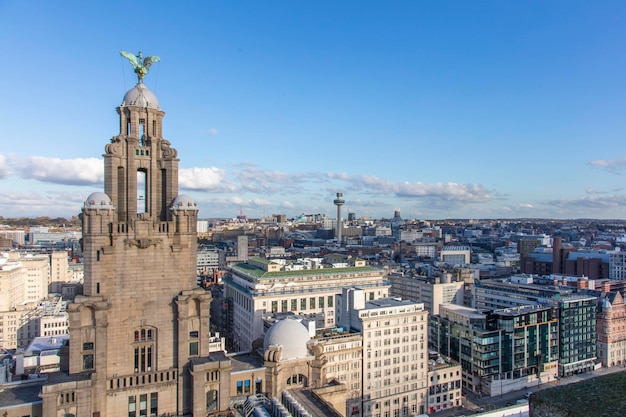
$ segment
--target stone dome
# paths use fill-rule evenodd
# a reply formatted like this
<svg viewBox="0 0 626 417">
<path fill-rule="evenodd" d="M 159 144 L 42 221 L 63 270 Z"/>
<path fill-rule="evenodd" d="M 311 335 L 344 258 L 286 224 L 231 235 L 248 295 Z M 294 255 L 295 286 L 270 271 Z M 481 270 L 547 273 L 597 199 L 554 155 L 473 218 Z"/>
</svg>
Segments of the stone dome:
<svg viewBox="0 0 626 417">
<path fill-rule="evenodd" d="M 180 194 L 182 195 L 177 196 L 172 203 L 171 208 L 179 210 L 194 210 L 198 208 L 192 197 L 188 195 Z"/>
<path fill-rule="evenodd" d="M 108 195 L 102 192 L 95 192 L 88 196 L 88 197 L 84 203 L 84 207 L 87 208 L 112 209 L 114 208 L 111 200 Z"/>
<path fill-rule="evenodd" d="M 124 96 L 122 105 L 129 106 L 134 106 L 151 108 L 155 109 L 160 110 L 157 98 L 143 83 L 138 83 L 135 87 L 128 91 Z"/>
<path fill-rule="evenodd" d="M 282 345 L 282 359 L 296 359 L 308 357 L 307 343 L 310 339 L 309 333 L 306 327 L 297 320 L 293 319 L 283 319 L 272 325 L 266 333 L 264 339 L 264 351 L 273 345 Z"/>
</svg>

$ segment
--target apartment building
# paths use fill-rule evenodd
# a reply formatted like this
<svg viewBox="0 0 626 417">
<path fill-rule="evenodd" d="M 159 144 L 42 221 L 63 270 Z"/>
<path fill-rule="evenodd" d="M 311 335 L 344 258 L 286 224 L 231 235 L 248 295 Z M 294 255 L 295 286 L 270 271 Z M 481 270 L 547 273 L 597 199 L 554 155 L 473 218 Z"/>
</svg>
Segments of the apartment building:
<svg viewBox="0 0 626 417">
<path fill-rule="evenodd" d="M 560 347 L 559 366 L 559 375 L 566 376 L 593 370 L 597 360 L 596 331 L 596 319 L 597 297 L 577 294 L 558 299 L 555 303 L 559 309 L 559 343 Z"/>
</svg>

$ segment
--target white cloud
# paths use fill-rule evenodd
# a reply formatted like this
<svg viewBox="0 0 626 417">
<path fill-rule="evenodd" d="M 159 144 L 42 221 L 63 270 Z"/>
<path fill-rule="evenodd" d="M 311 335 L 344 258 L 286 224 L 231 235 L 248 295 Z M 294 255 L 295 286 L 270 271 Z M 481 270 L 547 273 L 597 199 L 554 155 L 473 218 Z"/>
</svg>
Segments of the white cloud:
<svg viewBox="0 0 626 417">
<path fill-rule="evenodd" d="M 70 185 L 86 185 L 102 183 L 104 178 L 103 163 L 101 159 L 95 158 L 85 158 L 65 159 L 42 157 L 30 157 L 18 162 L 20 175 L 24 179 L 34 179 L 43 182 Z"/>
<path fill-rule="evenodd" d="M 422 198 L 435 199 L 443 201 L 474 202 L 488 202 L 491 198 L 488 190 L 481 185 L 471 184 L 461 184 L 453 182 L 428 184 L 420 182 L 393 182 L 373 176 L 365 175 L 349 176 L 345 174 L 328 174 L 327 178 L 340 179 L 349 183 L 348 189 L 355 191 L 361 191 L 394 195 L 401 198 Z"/>
<path fill-rule="evenodd" d="M 216 167 L 202 168 L 193 167 L 195 168 L 183 169 L 179 169 L 179 186 L 184 189 L 193 190 L 222 191 L 234 191 L 235 187 L 225 182 L 226 171 Z"/>
<path fill-rule="evenodd" d="M 602 160 L 594 160 L 589 162 L 589 165 L 600 168 L 605 169 L 610 172 L 617 173 L 625 169 L 626 167 L 626 157 L 621 157 L 619 158 L 610 159 Z"/>
<path fill-rule="evenodd" d="M 610 195 L 612 196 L 589 197 L 574 199 L 562 199 L 549 201 L 547 204 L 561 208 L 580 211 L 581 209 L 588 211 L 621 208 L 626 207 L 626 195 Z"/>
<path fill-rule="evenodd" d="M 209 135 L 216 135 L 218 134 L 218 130 L 214 128 L 211 128 L 209 131 Z"/>
<path fill-rule="evenodd" d="M 88 194 L 83 195 L 72 192 L 54 190 L 46 193 L 34 192 L 6 192 L 0 193 L 0 211 L 7 217 L 27 217 L 44 215 L 53 217 L 57 216 L 68 217 L 78 214 L 84 201 Z"/>
<path fill-rule="evenodd" d="M 241 190 L 249 192 L 266 194 L 277 193 L 294 193 L 301 192 L 303 187 L 302 184 L 310 179 L 315 177 L 315 175 L 305 174 L 293 174 L 285 172 L 272 170 L 263 170 L 252 166 L 248 166 L 234 174 L 240 184 Z"/>
<path fill-rule="evenodd" d="M 0 154 L 0 179 L 7 177 L 11 174 L 11 172 L 7 159 L 4 155 Z"/>
<path fill-rule="evenodd" d="M 606 194 L 609 192 L 607 191 L 600 190 L 589 188 L 588 187 L 585 191 L 585 193 L 592 195 Z"/>
</svg>

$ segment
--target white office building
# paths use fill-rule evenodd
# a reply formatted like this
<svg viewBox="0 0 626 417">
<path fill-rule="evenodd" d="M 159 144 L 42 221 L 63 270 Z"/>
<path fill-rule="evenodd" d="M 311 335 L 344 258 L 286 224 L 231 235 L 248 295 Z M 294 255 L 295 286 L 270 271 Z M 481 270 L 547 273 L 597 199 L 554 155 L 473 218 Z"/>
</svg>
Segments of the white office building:
<svg viewBox="0 0 626 417">
<path fill-rule="evenodd" d="M 324 316 L 323 323 L 324 327 L 335 327 L 334 308 L 334 299 L 341 291 L 344 286 L 355 286 L 363 289 L 368 300 L 388 297 L 390 285 L 383 275 L 383 271 L 365 266 L 365 261 L 357 261 L 353 266 L 342 268 L 331 268 L 296 270 L 289 271 L 280 263 L 260 258 L 252 257 L 248 261 L 231 265 L 223 278 L 224 286 L 224 294 L 229 303 L 229 329 L 225 336 L 232 350 L 249 350 L 252 346 L 252 342 L 263 336 L 263 318 L 276 313 L 291 312 L 302 315 L 318 314 Z"/>
<path fill-rule="evenodd" d="M 428 313 L 423 304 L 397 298 L 384 298 L 376 300 L 367 300 L 367 291 L 355 288 L 344 288 L 341 295 L 336 298 L 336 319 L 339 326 L 360 332 L 363 337 L 363 417 L 384 417 L 422 414 L 427 410 L 428 390 L 428 354 L 427 345 L 428 323 Z"/>
</svg>

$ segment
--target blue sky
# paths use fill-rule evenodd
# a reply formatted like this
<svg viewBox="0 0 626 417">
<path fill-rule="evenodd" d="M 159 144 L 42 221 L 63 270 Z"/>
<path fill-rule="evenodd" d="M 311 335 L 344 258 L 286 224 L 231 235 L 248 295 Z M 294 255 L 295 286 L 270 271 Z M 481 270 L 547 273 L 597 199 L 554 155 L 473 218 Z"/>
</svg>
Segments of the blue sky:
<svg viewBox="0 0 626 417">
<path fill-rule="evenodd" d="M 111 137 L 120 132 L 115 109 L 136 80 L 129 63 L 119 56 L 121 50 L 161 56 L 144 81 L 166 113 L 163 133 L 180 154 L 180 192 L 192 195 L 200 207 L 200 217 L 234 217 L 241 211 L 253 218 L 280 212 L 292 217 L 304 213 L 336 214 L 332 199 L 338 191 L 344 192 L 345 210 L 360 216 L 389 217 L 398 209 L 403 216 L 427 219 L 460 218 L 626 218 L 626 192 L 623 174 L 626 167 L 626 3 L 622 1 L 394 1 L 276 1 L 165 2 L 5 1 L 0 1 L 0 205 L 0 216 L 76 215 L 90 192 L 102 190 L 102 154 Z"/>
</svg>

